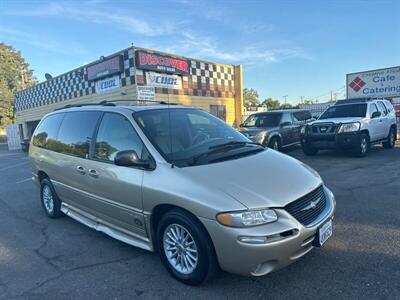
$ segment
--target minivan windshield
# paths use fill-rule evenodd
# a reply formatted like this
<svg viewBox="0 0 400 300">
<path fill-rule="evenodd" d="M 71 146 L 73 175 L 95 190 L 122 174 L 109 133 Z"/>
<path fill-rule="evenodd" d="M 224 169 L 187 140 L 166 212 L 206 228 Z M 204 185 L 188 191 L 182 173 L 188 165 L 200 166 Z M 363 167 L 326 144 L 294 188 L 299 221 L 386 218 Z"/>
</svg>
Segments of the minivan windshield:
<svg viewBox="0 0 400 300">
<path fill-rule="evenodd" d="M 365 117 L 367 109 L 367 104 L 363 103 L 358 103 L 360 104 L 354 104 L 336 105 L 329 108 L 321 115 L 319 119 L 337 118 L 354 117 Z"/>
<path fill-rule="evenodd" d="M 190 166 L 215 162 L 237 158 L 265 150 L 263 146 L 253 143 L 240 133 L 221 120 L 206 112 L 201 110 L 188 108 L 171 108 L 169 109 L 155 109 L 136 112 L 133 115 L 136 121 L 150 141 L 164 158 L 170 163 L 180 167 Z"/>
<path fill-rule="evenodd" d="M 277 113 L 272 112 L 268 113 L 256 114 L 250 116 L 242 125 L 242 127 L 272 127 L 279 126 L 282 115 L 282 113 Z"/>
</svg>

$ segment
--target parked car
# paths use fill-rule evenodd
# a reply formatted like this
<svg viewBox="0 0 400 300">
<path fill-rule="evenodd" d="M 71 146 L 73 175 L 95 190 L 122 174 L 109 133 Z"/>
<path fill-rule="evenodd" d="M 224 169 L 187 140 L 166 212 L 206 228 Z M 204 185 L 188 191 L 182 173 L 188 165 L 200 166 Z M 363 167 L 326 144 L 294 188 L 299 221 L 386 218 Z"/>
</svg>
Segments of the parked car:
<svg viewBox="0 0 400 300">
<path fill-rule="evenodd" d="M 175 278 L 187 284 L 199 284 L 220 267 L 226 271 L 238 274 L 260 276 L 287 265 L 309 252 L 312 248 L 321 246 L 332 234 L 332 220 L 335 208 L 335 199 L 316 171 L 295 159 L 252 142 L 219 119 L 202 110 L 178 106 L 159 105 L 149 106 L 113 106 L 107 105 L 73 107 L 52 112 L 43 118 L 34 133 L 30 149 L 33 180 L 40 188 L 40 197 L 45 213 L 51 218 L 57 218 L 65 214 L 86 225 L 131 245 L 158 252 L 165 267 Z"/>
<path fill-rule="evenodd" d="M 313 120 L 310 111 L 306 110 L 275 110 L 273 111 L 256 113 L 249 116 L 241 126 L 239 131 L 254 142 L 267 146 L 276 150 L 280 150 L 281 148 L 301 143 L 300 142 L 300 127 Z"/>
<path fill-rule="evenodd" d="M 307 155 L 315 155 L 319 149 L 340 149 L 351 150 L 355 156 L 362 157 L 366 155 L 369 149 L 372 144 L 382 143 L 384 148 L 393 148 L 397 137 L 397 132 L 395 111 L 391 102 L 385 99 L 350 99 L 338 101 L 334 106 L 329 108 L 321 115 L 319 119 L 305 126 L 301 130 L 302 137 L 301 139 L 303 152 Z"/>
</svg>

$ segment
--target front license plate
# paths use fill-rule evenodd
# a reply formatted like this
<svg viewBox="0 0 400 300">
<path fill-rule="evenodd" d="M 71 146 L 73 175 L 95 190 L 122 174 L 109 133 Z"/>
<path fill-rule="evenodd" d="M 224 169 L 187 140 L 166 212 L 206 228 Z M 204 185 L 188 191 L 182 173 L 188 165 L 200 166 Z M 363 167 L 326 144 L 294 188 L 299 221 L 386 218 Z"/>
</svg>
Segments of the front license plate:
<svg viewBox="0 0 400 300">
<path fill-rule="evenodd" d="M 324 224 L 318 231 L 318 235 L 319 239 L 318 245 L 319 247 L 323 245 L 332 235 L 333 231 L 332 220 L 330 220 Z"/>
</svg>

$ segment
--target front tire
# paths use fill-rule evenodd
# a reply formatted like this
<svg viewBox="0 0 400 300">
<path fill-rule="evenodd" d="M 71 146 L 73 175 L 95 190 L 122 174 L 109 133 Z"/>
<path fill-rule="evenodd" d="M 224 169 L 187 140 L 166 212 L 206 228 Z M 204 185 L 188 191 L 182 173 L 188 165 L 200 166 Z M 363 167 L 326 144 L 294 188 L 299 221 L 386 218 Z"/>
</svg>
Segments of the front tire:
<svg viewBox="0 0 400 300">
<path fill-rule="evenodd" d="M 387 139 L 388 140 L 382 143 L 383 147 L 387 149 L 394 148 L 396 139 L 396 132 L 395 128 L 392 127 L 389 132 Z"/>
<path fill-rule="evenodd" d="M 363 133 L 360 136 L 359 143 L 355 149 L 354 150 L 354 156 L 359 157 L 365 157 L 370 147 L 370 144 L 369 137 L 367 134 Z"/>
<path fill-rule="evenodd" d="M 275 137 L 273 138 L 272 138 L 268 144 L 268 147 L 277 151 L 280 151 L 281 145 L 279 138 Z"/>
<path fill-rule="evenodd" d="M 190 214 L 180 209 L 175 209 L 166 213 L 161 219 L 158 225 L 157 234 L 157 241 L 159 253 L 163 264 L 171 275 L 178 280 L 186 284 L 193 285 L 200 284 L 216 271 L 218 265 L 216 260 L 212 243 L 208 235 L 200 221 Z"/>
<path fill-rule="evenodd" d="M 57 195 L 53 186 L 51 182 L 48 178 L 44 178 L 40 183 L 40 192 L 41 202 L 47 216 L 51 218 L 58 218 L 62 216 L 63 214 L 61 211 L 61 202 Z"/>
</svg>

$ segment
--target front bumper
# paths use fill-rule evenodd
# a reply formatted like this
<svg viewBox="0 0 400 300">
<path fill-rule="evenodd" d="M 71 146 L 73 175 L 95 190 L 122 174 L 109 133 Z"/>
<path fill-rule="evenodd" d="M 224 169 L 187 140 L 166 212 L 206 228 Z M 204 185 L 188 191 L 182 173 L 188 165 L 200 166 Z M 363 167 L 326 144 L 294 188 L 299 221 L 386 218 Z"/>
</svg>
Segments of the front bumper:
<svg viewBox="0 0 400 300">
<path fill-rule="evenodd" d="M 328 192 L 326 192 L 329 209 L 322 213 L 321 220 L 316 224 L 311 227 L 306 227 L 300 223 L 292 216 L 283 209 L 275 209 L 279 219 L 274 223 L 247 228 L 233 228 L 224 226 L 213 220 L 200 218 L 202 222 L 211 236 L 220 266 L 224 271 L 247 276 L 251 275 L 258 276 L 264 275 L 281 268 L 295 261 L 303 256 L 315 247 L 313 243 L 318 229 L 324 223 L 333 218 L 336 204 L 335 199 L 330 197 Z M 239 241 L 239 237 L 252 237 L 267 236 L 267 242 L 262 244 L 253 244 Z M 268 243 L 268 237 L 270 237 L 270 241 Z"/>
<path fill-rule="evenodd" d="M 322 135 L 324 134 L 314 135 L 309 134 L 301 136 L 301 142 L 302 146 L 310 146 L 317 149 L 344 149 L 342 150 L 353 149 L 359 146 L 361 133 L 360 131 L 356 131 L 358 132 L 341 133 Z"/>
</svg>

